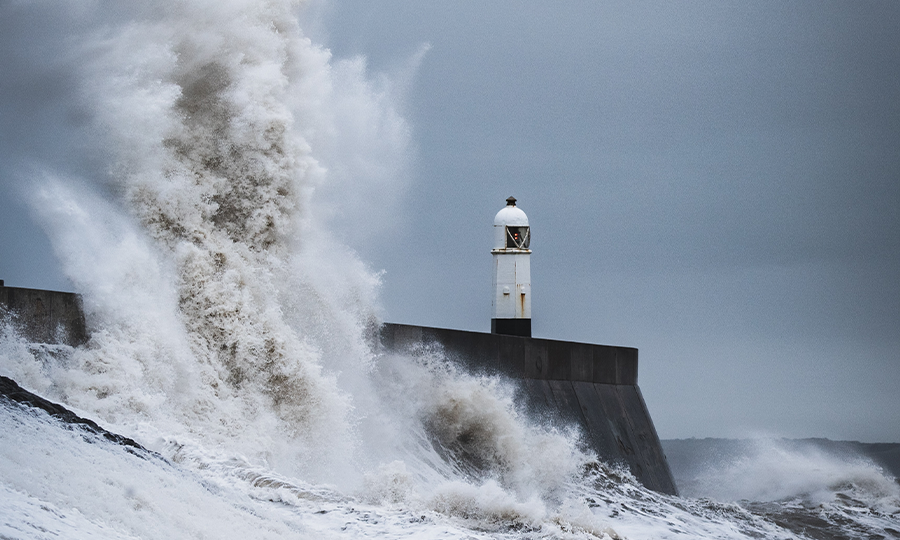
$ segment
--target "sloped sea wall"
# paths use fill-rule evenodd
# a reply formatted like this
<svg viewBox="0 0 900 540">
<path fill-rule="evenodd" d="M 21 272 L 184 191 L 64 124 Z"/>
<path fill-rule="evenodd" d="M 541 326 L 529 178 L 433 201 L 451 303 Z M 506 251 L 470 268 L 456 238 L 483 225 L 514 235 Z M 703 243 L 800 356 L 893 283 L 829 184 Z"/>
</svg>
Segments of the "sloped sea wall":
<svg viewBox="0 0 900 540">
<path fill-rule="evenodd" d="M 649 413 L 637 384 L 638 366 L 638 350 L 633 348 L 598 345 L 543 339 L 386 323 L 381 328 L 381 345 L 385 350 L 403 353 L 414 353 L 423 347 L 439 347 L 446 358 L 476 372 L 505 375 L 520 382 L 520 393 L 531 412 L 558 422 L 577 425 L 584 435 L 584 442 L 604 461 L 625 464 L 639 481 L 649 488 L 663 493 L 676 494 L 677 488 Z M 66 344 L 76 346 L 87 341 L 87 332 L 79 295 L 71 293 L 3 286 L 0 280 L 0 316 L 11 320 L 20 335 L 36 343 Z"/>
<path fill-rule="evenodd" d="M 381 343 L 386 350 L 411 354 L 424 347 L 439 347 L 447 358 L 473 371 L 504 375 L 521 382 L 521 393 L 531 412 L 580 427 L 586 442 L 604 461 L 626 464 L 636 478 L 648 488 L 664 493 L 677 494 L 677 488 L 649 413 L 637 383 L 638 367 L 638 350 L 633 348 L 588 344 L 544 339 L 385 323 L 381 332 Z"/>
</svg>

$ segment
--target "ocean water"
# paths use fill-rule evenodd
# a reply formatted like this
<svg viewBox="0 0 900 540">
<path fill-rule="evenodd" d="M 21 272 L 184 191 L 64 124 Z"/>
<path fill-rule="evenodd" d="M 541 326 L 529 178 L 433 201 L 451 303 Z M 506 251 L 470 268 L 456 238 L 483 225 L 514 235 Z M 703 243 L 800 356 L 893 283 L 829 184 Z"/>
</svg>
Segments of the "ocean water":
<svg viewBox="0 0 900 540">
<path fill-rule="evenodd" d="M 5 317 L 0 338 L 0 374 L 146 447 L 137 453 L 21 406 L 0 400 L 0 538 L 809 538 L 887 538 L 900 536 L 900 490 L 896 481 L 870 461 L 819 457 L 792 450 L 774 460 L 769 453 L 705 470 L 698 489 L 676 498 L 644 490 L 627 472 L 584 451 L 575 430 L 529 418 L 515 401 L 514 382 L 460 372 L 435 350 L 408 357 L 382 353 L 373 344 L 378 323 L 378 275 L 338 240 L 347 231 L 367 233 L 346 208 L 371 207 L 371 220 L 390 218 L 390 190 L 401 185 L 410 144 L 409 128 L 399 114 L 391 85 L 368 76 L 360 60 L 337 61 L 305 36 L 294 2 L 234 0 L 156 1 L 131 10 L 100 2 L 18 2 L 13 10 L 73 18 L 78 24 L 62 25 L 72 57 L 78 106 L 91 125 L 83 145 L 105 173 L 93 178 L 57 162 L 38 164 L 28 172 L 29 193 L 65 270 L 83 298 L 91 339 L 79 348 L 30 344 L 16 334 L 14 322 Z M 773 486 L 772 464 L 789 460 L 796 481 Z"/>
</svg>

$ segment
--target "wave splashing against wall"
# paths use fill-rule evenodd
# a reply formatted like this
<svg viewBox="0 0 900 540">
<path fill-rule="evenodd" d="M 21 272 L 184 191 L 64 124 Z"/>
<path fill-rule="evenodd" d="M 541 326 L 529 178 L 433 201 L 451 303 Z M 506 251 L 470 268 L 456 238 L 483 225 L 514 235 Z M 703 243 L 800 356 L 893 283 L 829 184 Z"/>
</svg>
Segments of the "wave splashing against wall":
<svg viewBox="0 0 900 540">
<path fill-rule="evenodd" d="M 310 463 L 351 459 L 354 442 L 349 394 L 336 383 L 338 370 L 365 371 L 373 356 L 363 336 L 374 325 L 377 278 L 347 249 L 335 245 L 329 254 L 318 256 L 334 241 L 313 211 L 316 189 L 329 179 L 325 166 L 314 154 L 313 142 L 326 136 L 357 138 L 355 133 L 335 133 L 341 125 L 317 109 L 338 103 L 360 110 L 378 109 L 365 129 L 391 142 L 390 154 L 383 159 L 401 183 L 408 135 L 391 107 L 353 66 L 331 64 L 329 54 L 301 35 L 293 2 L 161 2 L 123 14 L 126 21 L 79 34 L 81 99 L 94 118 L 95 143 L 106 150 L 109 175 L 98 183 L 73 180 L 63 172 L 45 171 L 33 198 L 73 282 L 82 293 L 93 335 L 90 343 L 49 376 L 55 395 L 117 424 L 170 419 L 173 428 L 220 442 L 236 441 L 238 450 L 270 459 Z M 333 90 L 333 79 L 347 77 L 347 71 L 361 79 L 351 89 Z M 356 143 L 349 160 L 372 151 Z"/>
</svg>

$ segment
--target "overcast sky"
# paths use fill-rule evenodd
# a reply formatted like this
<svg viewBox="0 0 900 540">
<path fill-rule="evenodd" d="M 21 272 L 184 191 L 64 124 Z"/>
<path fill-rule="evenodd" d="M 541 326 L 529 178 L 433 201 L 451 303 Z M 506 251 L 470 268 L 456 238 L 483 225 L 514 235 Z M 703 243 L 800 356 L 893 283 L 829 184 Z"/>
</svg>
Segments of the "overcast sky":
<svg viewBox="0 0 900 540">
<path fill-rule="evenodd" d="M 395 76 L 418 57 L 419 64 L 407 86 L 402 112 L 411 127 L 414 153 L 408 179 L 397 188 L 395 216 L 364 242 L 344 237 L 376 271 L 384 269 L 382 303 L 387 321 L 484 331 L 490 327 L 492 218 L 510 194 L 516 197 L 532 224 L 533 327 L 535 336 L 637 347 L 640 351 L 639 383 L 661 438 L 770 435 L 900 442 L 900 122 L 900 3 L 893 1 L 841 2 L 599 2 L 355 0 L 317 4 L 305 16 L 310 37 L 331 49 L 336 59 L 365 56 L 370 73 Z M 66 103 L 68 68 L 55 59 L 44 42 L 68 30 L 34 12 L 0 21 L 0 274 L 9 286 L 70 289 L 40 228 L 32 220 L 13 177 L 32 161 L 71 161 L 88 175 L 92 165 L 72 143 L 56 145 L 80 125 L 79 111 Z"/>
</svg>

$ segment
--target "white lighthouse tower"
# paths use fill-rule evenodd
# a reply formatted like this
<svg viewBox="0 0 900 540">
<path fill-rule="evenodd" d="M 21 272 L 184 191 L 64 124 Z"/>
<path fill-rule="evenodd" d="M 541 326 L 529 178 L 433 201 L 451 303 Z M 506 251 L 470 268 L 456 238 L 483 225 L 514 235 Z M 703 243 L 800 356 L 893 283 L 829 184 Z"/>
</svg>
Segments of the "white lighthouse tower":
<svg viewBox="0 0 900 540">
<path fill-rule="evenodd" d="M 494 267 L 493 276 L 493 303 L 491 327 L 491 333 L 531 337 L 531 325 L 530 248 L 530 228 L 526 214 L 516 206 L 516 198 L 508 197 L 506 206 L 495 215 L 494 222 L 494 246 L 492 250 Z"/>
</svg>

